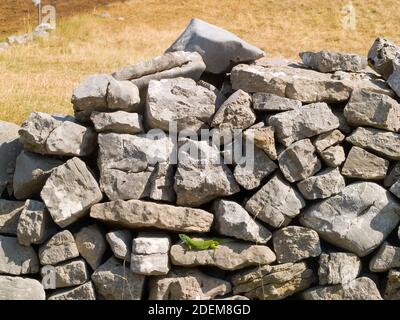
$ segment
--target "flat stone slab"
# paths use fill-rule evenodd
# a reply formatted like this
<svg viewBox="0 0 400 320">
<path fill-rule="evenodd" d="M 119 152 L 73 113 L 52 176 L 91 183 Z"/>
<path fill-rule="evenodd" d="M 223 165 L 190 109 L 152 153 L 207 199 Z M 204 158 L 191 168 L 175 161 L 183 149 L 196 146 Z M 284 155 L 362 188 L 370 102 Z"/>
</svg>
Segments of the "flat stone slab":
<svg viewBox="0 0 400 320">
<path fill-rule="evenodd" d="M 45 300 L 46 296 L 43 287 L 39 281 L 32 279 L 25 278 L 19 277 L 15 277 L 0 275 L 0 300 Z"/>
<path fill-rule="evenodd" d="M 369 268 L 371 272 L 386 272 L 392 269 L 399 268 L 400 266 L 400 247 L 392 246 L 385 242 L 384 242 L 381 247 L 375 255 L 371 259 L 369 264 Z"/>
<path fill-rule="evenodd" d="M 2 199 L 0 199 L 0 234 L 7 235 L 17 235 L 17 230 L 19 218 L 25 206 L 25 202 L 21 201 L 13 201 Z"/>
<path fill-rule="evenodd" d="M 55 291 L 55 292 L 48 296 L 48 300 L 96 300 L 96 296 L 93 284 L 90 280 L 84 284 L 81 285 L 72 289 L 60 289 Z"/>
<path fill-rule="evenodd" d="M 92 112 L 91 117 L 91 121 L 93 122 L 96 132 L 108 132 L 121 133 L 132 134 L 141 133 L 144 131 L 143 122 L 143 117 L 136 113 L 131 113 L 123 111 L 118 111 L 109 113 L 101 112 Z"/>
<path fill-rule="evenodd" d="M 338 252 L 330 252 L 328 253 L 322 253 L 319 259 L 319 267 L 318 272 L 320 285 L 327 285 L 344 284 L 356 279 L 361 271 L 362 266 L 361 261 L 356 255 L 352 253 Z"/>
<path fill-rule="evenodd" d="M 327 73 L 338 71 L 356 72 L 365 69 L 367 66 L 367 60 L 365 57 L 354 54 L 337 52 L 323 50 L 318 52 L 302 52 L 299 54 L 304 64 L 315 70 L 320 72 Z"/>
</svg>

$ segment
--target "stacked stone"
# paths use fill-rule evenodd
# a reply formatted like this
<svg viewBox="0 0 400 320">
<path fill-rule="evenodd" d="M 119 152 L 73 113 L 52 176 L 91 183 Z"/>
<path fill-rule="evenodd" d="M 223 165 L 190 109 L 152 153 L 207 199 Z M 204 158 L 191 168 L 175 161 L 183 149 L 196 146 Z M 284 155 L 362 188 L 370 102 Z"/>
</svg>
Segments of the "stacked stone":
<svg viewBox="0 0 400 320">
<path fill-rule="evenodd" d="M 400 299 L 400 149 L 399 58 L 400 48 L 384 39 L 378 39 L 373 45 L 367 59 L 357 55 L 325 51 L 300 53 L 303 63 L 265 58 L 262 51 L 226 31 L 195 18 L 166 53 L 149 61 L 126 67 L 114 73 L 88 76 L 76 88 L 71 96 L 75 117 L 34 112 L 20 127 L 0 121 L 0 299 L 260 299 L 275 300 L 289 297 L 303 299 Z M 193 131 L 197 138 L 205 127 L 220 134 L 240 132 L 254 141 L 254 159 L 237 159 L 231 144 L 187 137 L 178 141 L 173 138 L 179 133 Z M 196 241 L 218 239 L 216 248 L 192 248 L 178 239 L 179 232 L 186 234 Z M 192 157 L 192 150 L 203 154 L 200 162 Z"/>
</svg>

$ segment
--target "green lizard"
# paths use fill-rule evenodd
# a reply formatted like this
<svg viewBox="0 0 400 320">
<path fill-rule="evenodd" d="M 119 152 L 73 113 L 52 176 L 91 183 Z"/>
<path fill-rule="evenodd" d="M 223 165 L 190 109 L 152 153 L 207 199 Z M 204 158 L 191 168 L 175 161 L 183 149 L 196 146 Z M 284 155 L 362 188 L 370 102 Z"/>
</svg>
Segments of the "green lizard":
<svg viewBox="0 0 400 320">
<path fill-rule="evenodd" d="M 214 250 L 216 249 L 218 245 L 228 242 L 235 241 L 232 239 L 233 240 L 221 239 L 200 240 L 195 240 L 184 234 L 179 234 L 179 238 L 185 243 L 190 250 L 194 249 L 201 250 L 213 249 Z"/>
</svg>

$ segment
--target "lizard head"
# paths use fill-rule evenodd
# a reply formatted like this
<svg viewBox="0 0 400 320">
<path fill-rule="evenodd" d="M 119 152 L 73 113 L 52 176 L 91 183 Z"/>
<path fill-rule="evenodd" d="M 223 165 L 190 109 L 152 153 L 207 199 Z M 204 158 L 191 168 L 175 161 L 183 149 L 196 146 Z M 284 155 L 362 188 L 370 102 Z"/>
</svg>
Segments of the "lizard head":
<svg viewBox="0 0 400 320">
<path fill-rule="evenodd" d="M 186 242 L 191 239 L 186 235 L 184 234 L 179 234 L 179 238 L 184 242 Z"/>
</svg>

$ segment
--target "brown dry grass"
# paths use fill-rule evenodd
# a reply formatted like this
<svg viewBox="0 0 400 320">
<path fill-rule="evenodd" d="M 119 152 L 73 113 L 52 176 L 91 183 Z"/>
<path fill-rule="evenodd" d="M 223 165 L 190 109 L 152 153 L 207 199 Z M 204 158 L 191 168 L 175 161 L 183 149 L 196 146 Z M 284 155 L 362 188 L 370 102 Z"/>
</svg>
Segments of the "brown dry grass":
<svg viewBox="0 0 400 320">
<path fill-rule="evenodd" d="M 131 0 L 119 3 L 119 2 L 84 13 L 77 12 L 75 16 L 59 19 L 57 30 L 49 40 L 43 41 L 12 49 L 0 54 L 0 119 L 20 123 L 33 110 L 55 113 L 71 113 L 70 96 L 73 88 L 83 76 L 93 73 L 111 72 L 125 65 L 147 59 L 162 53 L 177 37 L 192 17 L 197 17 L 225 28 L 264 50 L 271 56 L 282 56 L 290 58 L 297 58 L 298 51 L 326 49 L 366 54 L 375 37 L 381 35 L 400 43 L 400 12 L 398 8 L 398 0 L 364 0 L 352 1 L 357 11 L 357 29 L 353 31 L 343 30 L 340 21 L 340 10 L 347 0 L 331 1 L 303 0 L 252 0 L 246 1 L 226 0 L 214 1 L 210 0 L 188 1 Z M 100 18 L 95 14 L 105 10 L 113 17 L 109 19 Z M 125 21 L 119 21 L 117 17 L 124 17 Z"/>
</svg>

